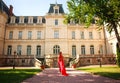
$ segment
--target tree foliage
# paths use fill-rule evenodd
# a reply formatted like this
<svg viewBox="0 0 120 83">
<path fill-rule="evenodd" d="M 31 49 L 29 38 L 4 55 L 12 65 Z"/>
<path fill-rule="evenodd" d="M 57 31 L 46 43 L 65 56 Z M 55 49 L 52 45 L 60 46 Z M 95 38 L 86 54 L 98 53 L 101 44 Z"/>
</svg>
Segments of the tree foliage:
<svg viewBox="0 0 120 83">
<path fill-rule="evenodd" d="M 120 27 L 120 0 L 68 0 L 67 3 L 68 8 L 69 12 L 66 17 L 65 22 L 65 23 L 69 23 L 70 19 L 74 19 L 76 22 L 77 23 L 83 23 L 88 27 L 90 26 L 93 21 L 94 20 L 96 24 L 98 24 L 100 26 L 102 25 L 103 27 L 104 23 L 107 25 L 106 28 L 110 33 L 113 31 L 114 31 L 117 39 L 118 40 L 119 48 L 120 50 L 120 37 L 118 31 L 118 27 Z"/>
</svg>

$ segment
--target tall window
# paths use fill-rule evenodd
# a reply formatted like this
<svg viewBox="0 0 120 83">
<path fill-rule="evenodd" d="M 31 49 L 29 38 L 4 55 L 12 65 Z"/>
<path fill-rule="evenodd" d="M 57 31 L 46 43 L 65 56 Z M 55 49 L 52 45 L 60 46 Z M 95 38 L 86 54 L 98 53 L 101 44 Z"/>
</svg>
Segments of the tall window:
<svg viewBox="0 0 120 83">
<path fill-rule="evenodd" d="M 22 50 L 22 46 L 20 45 L 18 45 L 17 48 L 17 55 L 21 55 Z"/>
<path fill-rule="evenodd" d="M 80 34 L 82 40 L 83 38 L 84 40 L 84 34 L 83 30 Z"/>
<path fill-rule="evenodd" d="M 75 31 L 72 31 L 72 39 L 75 39 Z"/>
<path fill-rule="evenodd" d="M 72 47 L 72 57 L 76 57 L 76 46 L 74 44 Z"/>
<path fill-rule="evenodd" d="M 7 49 L 7 55 L 12 55 L 12 46 L 10 44 Z"/>
<path fill-rule="evenodd" d="M 55 25 L 58 25 L 58 19 L 55 19 Z"/>
<path fill-rule="evenodd" d="M 103 54 L 103 46 L 101 45 L 99 45 L 99 48 L 100 54 Z"/>
<path fill-rule="evenodd" d="M 13 39 L 13 31 L 10 31 L 9 35 L 9 39 Z"/>
<path fill-rule="evenodd" d="M 41 39 L 41 31 L 38 31 L 37 34 L 37 39 Z"/>
<path fill-rule="evenodd" d="M 94 46 L 92 44 L 90 47 L 90 54 L 94 54 Z"/>
<path fill-rule="evenodd" d="M 27 46 L 27 55 L 31 55 L 31 46 Z"/>
<path fill-rule="evenodd" d="M 53 48 L 53 54 L 59 54 L 60 53 L 60 49 L 59 45 L 55 45 Z"/>
<path fill-rule="evenodd" d="M 92 32 L 89 32 L 89 39 L 93 39 L 93 35 Z"/>
<path fill-rule="evenodd" d="M 87 54 L 85 52 L 85 46 L 83 44 L 81 47 L 81 54 L 83 55 Z"/>
<path fill-rule="evenodd" d="M 59 31 L 54 31 L 54 38 L 59 38 Z"/>
<path fill-rule="evenodd" d="M 22 39 L 22 31 L 19 31 L 18 38 L 18 39 Z"/>
<path fill-rule="evenodd" d="M 31 39 L 32 37 L 32 31 L 28 31 L 28 39 Z"/>
<path fill-rule="evenodd" d="M 41 46 L 37 46 L 36 51 L 36 55 L 39 56 L 41 55 Z"/>
</svg>

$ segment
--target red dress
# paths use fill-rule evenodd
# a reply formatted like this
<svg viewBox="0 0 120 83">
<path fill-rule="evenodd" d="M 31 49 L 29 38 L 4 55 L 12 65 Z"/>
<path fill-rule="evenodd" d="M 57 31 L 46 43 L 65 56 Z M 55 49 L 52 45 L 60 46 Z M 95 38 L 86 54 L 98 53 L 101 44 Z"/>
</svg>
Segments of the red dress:
<svg viewBox="0 0 120 83">
<path fill-rule="evenodd" d="M 67 74 L 66 71 L 64 64 L 63 55 L 62 57 L 62 52 L 60 52 L 58 60 L 59 69 L 62 75 L 67 76 L 69 75 Z"/>
</svg>

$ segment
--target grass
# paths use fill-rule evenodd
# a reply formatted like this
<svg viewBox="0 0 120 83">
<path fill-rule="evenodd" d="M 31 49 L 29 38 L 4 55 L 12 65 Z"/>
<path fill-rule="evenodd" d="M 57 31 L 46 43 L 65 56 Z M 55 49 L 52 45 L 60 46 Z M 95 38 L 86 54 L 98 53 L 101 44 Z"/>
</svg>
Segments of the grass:
<svg viewBox="0 0 120 83">
<path fill-rule="evenodd" d="M 76 69 L 81 70 L 92 73 L 93 74 L 99 75 L 107 77 L 114 79 L 120 80 L 120 68 L 116 66 L 108 66 L 104 67 L 100 67 L 102 68 L 98 67 L 84 67 L 78 68 Z"/>
<path fill-rule="evenodd" d="M 39 69 L 13 69 L 15 70 L 11 69 L 0 69 L 0 82 L 5 83 L 20 83 L 24 80 L 31 77 L 42 70 Z"/>
</svg>

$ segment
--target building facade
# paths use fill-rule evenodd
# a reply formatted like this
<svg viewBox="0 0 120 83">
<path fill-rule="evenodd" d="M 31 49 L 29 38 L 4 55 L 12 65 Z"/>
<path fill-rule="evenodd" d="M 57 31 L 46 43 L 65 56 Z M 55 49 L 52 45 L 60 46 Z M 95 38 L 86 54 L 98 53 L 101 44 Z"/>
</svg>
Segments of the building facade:
<svg viewBox="0 0 120 83">
<path fill-rule="evenodd" d="M 12 12 L 12 7 L 8 8 L 7 7 L 2 0 L 0 5 L 1 7 L 0 20 L 1 18 L 0 22 L 0 47 L 1 67 L 4 63 L 5 66 L 7 64 L 12 65 L 15 61 L 17 66 L 32 66 L 35 64 L 35 60 L 37 59 L 41 59 L 45 61 L 48 66 L 53 67 L 57 67 L 57 59 L 60 51 L 62 52 L 65 60 L 66 65 L 69 64 L 71 58 L 75 58 L 75 57 L 79 56 L 79 61 L 78 66 L 82 65 L 95 64 L 99 64 L 98 59 L 101 55 L 103 61 L 101 62 L 104 64 L 109 63 L 109 59 L 114 59 L 113 53 L 111 49 L 110 51 L 107 46 L 108 44 L 105 33 L 104 29 L 98 30 L 97 31 L 97 26 L 93 23 L 89 28 L 85 28 L 85 26 L 81 24 L 76 24 L 72 19 L 69 24 L 65 24 L 63 23 L 65 15 L 62 5 L 63 4 L 50 4 L 50 7 L 48 13 L 44 16 L 15 16 Z M 5 7 L 9 10 L 6 10 L 2 7 Z"/>
</svg>

